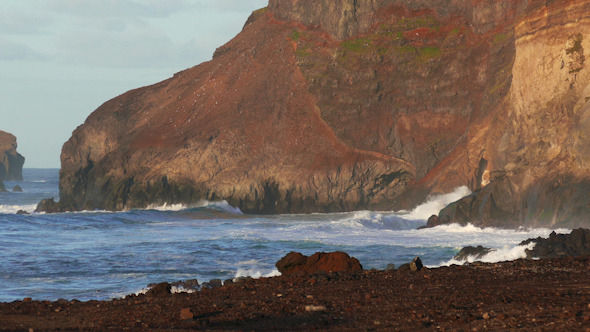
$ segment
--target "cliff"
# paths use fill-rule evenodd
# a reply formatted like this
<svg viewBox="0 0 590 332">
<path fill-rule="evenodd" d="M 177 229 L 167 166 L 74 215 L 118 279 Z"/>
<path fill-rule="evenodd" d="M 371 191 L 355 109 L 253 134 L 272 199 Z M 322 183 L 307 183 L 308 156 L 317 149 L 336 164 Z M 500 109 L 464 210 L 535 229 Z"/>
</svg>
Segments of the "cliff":
<svg viewBox="0 0 590 332">
<path fill-rule="evenodd" d="M 445 193 L 458 186 L 468 184 L 472 190 L 490 190 L 518 173 L 511 165 L 519 165 L 523 170 L 536 161 L 555 156 L 554 145 L 566 139 L 578 155 L 589 156 L 582 128 L 564 138 L 561 129 L 584 125 L 586 117 L 569 115 L 568 108 L 582 110 L 584 106 L 576 106 L 585 87 L 584 46 L 584 19 L 589 1 L 527 1 L 523 0 L 479 1 L 464 0 L 440 1 L 376 0 L 352 1 L 271 0 L 267 8 L 254 12 L 239 35 L 216 51 L 213 60 L 186 70 L 161 83 L 131 91 L 103 104 L 75 131 L 62 150 L 60 180 L 60 209 L 122 209 L 161 204 L 224 199 L 246 212 L 261 213 L 319 212 L 370 209 L 412 208 L 432 193 Z M 540 179 L 546 179 L 553 164 L 530 169 L 538 178 L 525 180 L 542 186 Z M 580 188 L 585 188 L 585 172 L 568 171 L 568 162 L 562 168 Z M 543 67 L 549 59 L 557 66 L 561 56 L 564 62 L 560 77 Z M 490 176 L 492 184 L 482 188 L 482 179 Z M 543 122 L 545 132 L 531 129 Z M 566 26 L 567 36 L 556 33 Z M 522 161 L 525 150 L 531 160 Z M 512 191 L 518 198 L 524 191 Z"/>
<path fill-rule="evenodd" d="M 0 131 L 0 181 L 11 180 L 22 181 L 22 169 L 24 164 L 25 158 L 16 151 L 17 145 L 16 137 L 9 133 Z"/>
<path fill-rule="evenodd" d="M 573 227 L 590 225 L 588 199 L 590 192 L 590 143 L 588 135 L 590 131 L 590 74 L 585 59 L 590 42 L 586 37 L 590 31 L 590 1 L 547 1 L 545 5 L 530 11 L 515 27 L 515 38 L 516 54 L 512 70 L 513 80 L 503 108 L 498 110 L 498 121 L 482 127 L 482 138 L 475 137 L 469 142 L 481 157 L 482 173 L 488 176 L 491 183 L 480 190 L 443 210 L 439 216 L 442 222 L 472 223 L 483 226 L 526 226 Z"/>
</svg>

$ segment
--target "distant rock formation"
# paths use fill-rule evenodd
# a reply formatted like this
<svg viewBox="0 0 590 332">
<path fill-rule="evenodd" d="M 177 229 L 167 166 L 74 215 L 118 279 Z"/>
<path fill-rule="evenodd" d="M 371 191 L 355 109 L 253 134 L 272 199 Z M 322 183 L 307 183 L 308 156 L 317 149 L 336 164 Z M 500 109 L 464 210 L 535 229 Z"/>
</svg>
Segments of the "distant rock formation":
<svg viewBox="0 0 590 332">
<path fill-rule="evenodd" d="M 585 256 L 590 255 L 590 229 L 580 229 L 582 228 L 573 230 L 570 234 L 557 234 L 553 231 L 548 238 L 540 238 L 524 240 L 520 245 L 527 245 L 530 243 L 535 243 L 535 246 L 531 250 L 526 250 L 527 258 L 548 258 Z"/>
<path fill-rule="evenodd" d="M 25 158 L 16 151 L 17 145 L 16 137 L 9 133 L 0 130 L 0 181 L 10 180 L 21 181 L 23 180 L 22 173 L 22 169 L 24 164 Z"/>
<path fill-rule="evenodd" d="M 330 212 L 363 209 L 409 209 L 424 201 L 430 193 L 446 193 L 464 184 L 477 193 L 439 215 L 440 223 L 471 221 L 479 225 L 518 226 L 549 226 L 587 224 L 587 196 L 590 192 L 590 157 L 589 128 L 590 73 L 585 62 L 585 52 L 590 46 L 590 0 L 544 1 L 508 0 L 497 1 L 323 0 L 270 1 L 268 8 L 254 12 L 239 35 L 215 52 L 213 60 L 178 73 L 166 81 L 128 92 L 103 104 L 77 129 L 62 149 L 59 205 L 62 210 L 98 209 L 119 210 L 168 203 L 189 203 L 201 200 L 224 200 L 248 213 Z"/>
</svg>

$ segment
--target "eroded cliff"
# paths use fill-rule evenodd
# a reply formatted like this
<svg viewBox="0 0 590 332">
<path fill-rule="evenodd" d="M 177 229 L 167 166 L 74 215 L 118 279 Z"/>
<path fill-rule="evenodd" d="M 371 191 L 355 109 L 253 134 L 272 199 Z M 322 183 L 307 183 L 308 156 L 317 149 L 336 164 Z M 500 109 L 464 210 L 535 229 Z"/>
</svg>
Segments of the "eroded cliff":
<svg viewBox="0 0 590 332">
<path fill-rule="evenodd" d="M 515 26 L 516 40 L 516 56 L 512 70 L 513 78 L 505 108 L 499 112 L 504 120 L 494 126 L 486 126 L 486 133 L 493 140 L 471 141 L 476 146 L 480 146 L 482 158 L 485 162 L 485 173 L 489 174 L 491 183 L 479 191 L 442 211 L 440 217 L 443 222 L 471 222 L 478 225 L 493 226 L 523 225 L 528 226 L 571 227 L 590 224 L 589 216 L 590 174 L 589 154 L 590 112 L 590 72 L 585 60 L 590 46 L 590 1 L 548 1 L 543 5 L 532 10 Z"/>
<path fill-rule="evenodd" d="M 223 199 L 247 212 L 272 213 L 408 208 L 422 202 L 428 194 L 446 192 L 466 183 L 473 190 L 481 190 L 483 177 L 493 182 L 482 191 L 500 188 L 503 180 L 516 174 L 535 174 L 528 182 L 542 185 L 539 179 L 547 179 L 553 164 L 521 172 L 510 168 L 512 163 L 524 169 L 536 162 L 561 155 L 554 146 L 567 147 L 582 171 L 590 149 L 582 128 L 590 116 L 585 116 L 584 17 L 588 1 L 473 1 L 469 0 L 433 1 L 375 0 L 352 1 L 271 0 L 268 7 L 254 13 L 238 36 L 217 50 L 212 61 L 186 70 L 161 83 L 125 93 L 101 106 L 75 132 L 63 148 L 60 178 L 60 204 L 62 209 L 126 209 L 158 204 Z M 584 188 L 585 172 L 566 171 L 573 163 L 564 161 L 563 174 L 573 176 L 568 180 Z M 543 68 L 548 57 L 564 59 L 563 68 Z M 517 202 L 523 191 L 513 190 L 515 197 L 498 194 L 496 199 Z M 567 37 L 548 32 L 567 27 Z M 544 123 L 543 131 L 535 131 L 537 124 Z M 556 59 L 550 65 L 561 66 Z M 523 154 L 530 156 L 524 164 Z"/>
<path fill-rule="evenodd" d="M 24 164 L 25 158 L 16 151 L 17 145 L 16 137 L 9 133 L 0 130 L 0 181 L 9 180 L 15 180 L 19 181 L 22 180 L 22 169 Z"/>
</svg>

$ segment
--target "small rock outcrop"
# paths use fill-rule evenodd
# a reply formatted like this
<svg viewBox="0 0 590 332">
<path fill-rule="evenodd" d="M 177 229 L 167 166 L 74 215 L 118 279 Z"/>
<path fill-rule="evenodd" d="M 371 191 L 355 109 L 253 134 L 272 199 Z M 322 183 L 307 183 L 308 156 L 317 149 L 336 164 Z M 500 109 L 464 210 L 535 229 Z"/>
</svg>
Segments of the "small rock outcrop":
<svg viewBox="0 0 590 332">
<path fill-rule="evenodd" d="M 12 190 L 14 192 L 23 192 L 23 190 L 21 186 L 17 185 L 15 185 Z"/>
<path fill-rule="evenodd" d="M 167 282 L 163 282 L 152 286 L 146 293 L 145 295 L 149 297 L 154 297 L 159 298 L 168 296 L 171 294 L 171 290 L 172 288 L 171 284 Z"/>
<path fill-rule="evenodd" d="M 22 169 L 24 164 L 25 158 L 16 151 L 17 147 L 16 136 L 0 130 L 0 181 L 7 180 L 22 181 Z"/>
<path fill-rule="evenodd" d="M 573 257 L 590 255 L 590 229 L 583 229 L 582 228 L 573 230 L 570 234 L 557 234 L 553 231 L 549 236 L 549 238 L 543 238 L 539 237 L 535 239 L 529 239 L 521 243 L 521 245 L 527 245 L 531 243 L 535 243 L 535 246 L 531 250 L 526 250 L 527 258 L 542 258 L 540 259 L 551 258 L 564 257 L 568 256 Z"/>
<path fill-rule="evenodd" d="M 471 259 L 478 260 L 480 259 L 492 251 L 492 249 L 481 246 L 474 247 L 472 246 L 468 246 L 463 248 L 454 256 L 455 261 L 456 260 L 461 261 L 466 261 L 471 258 Z"/>
<path fill-rule="evenodd" d="M 298 273 L 303 273 L 312 274 L 324 272 L 351 272 L 362 271 L 362 266 L 356 258 L 350 257 L 347 253 L 341 252 L 334 252 L 328 253 L 318 252 L 308 257 L 296 252 L 291 252 L 281 259 L 275 265 L 279 271 L 284 275 L 292 275 Z"/>
</svg>

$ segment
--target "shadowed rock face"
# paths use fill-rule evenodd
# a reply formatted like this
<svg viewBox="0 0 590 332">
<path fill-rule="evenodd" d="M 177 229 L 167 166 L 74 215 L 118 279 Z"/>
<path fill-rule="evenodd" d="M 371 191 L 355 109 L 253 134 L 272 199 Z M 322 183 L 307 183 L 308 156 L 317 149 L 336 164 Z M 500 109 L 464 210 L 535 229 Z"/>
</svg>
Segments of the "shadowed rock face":
<svg viewBox="0 0 590 332">
<path fill-rule="evenodd" d="M 533 2 L 523 0 L 501 1 L 419 1 L 389 0 L 340 1 L 270 1 L 268 8 L 254 12 L 239 35 L 216 51 L 213 60 L 186 70 L 161 83 L 131 91 L 103 104 L 76 130 L 63 148 L 60 178 L 60 209 L 101 209 L 120 210 L 158 204 L 224 199 L 246 212 L 261 213 L 322 212 L 364 209 L 412 208 L 432 193 L 443 193 L 466 184 L 473 190 L 481 190 L 483 179 L 491 181 L 490 188 L 522 177 L 533 184 L 544 185 L 511 169 L 513 163 L 524 169 L 556 155 L 555 144 L 565 138 L 551 122 L 566 119 L 558 128 L 565 129 L 585 124 L 584 115 L 564 118 L 561 114 L 578 102 L 585 77 L 583 23 L 567 24 L 574 16 L 554 13 L 583 13 L 587 1 Z M 540 69 L 547 59 L 562 56 L 566 70 L 557 78 Z M 567 36 L 551 38 L 550 47 L 544 49 L 545 31 L 560 24 L 568 25 Z M 571 135 L 570 150 L 586 156 L 585 135 Z M 534 175 L 546 179 L 550 168 L 542 164 Z M 575 81 L 574 88 L 561 90 L 563 80 Z M 548 12 L 551 22 L 543 22 L 539 13 Z M 536 109 L 525 105 L 550 105 L 551 109 Z M 579 172 L 570 180 L 576 183 L 586 173 Z M 507 205 L 519 199 L 497 197 L 496 201 L 506 200 Z M 523 151 L 528 151 L 527 164 L 521 163 Z M 547 100 L 535 100 L 538 93 L 549 96 Z M 543 122 L 545 132 L 533 128 Z M 510 192 L 519 197 L 523 187 Z M 539 120 L 522 127 L 532 117 Z M 523 222 L 516 216 L 509 223 Z M 540 150 L 548 154 L 535 157 Z"/>
<path fill-rule="evenodd" d="M 22 180 L 22 169 L 24 164 L 25 158 L 16 151 L 17 145 L 16 138 L 14 135 L 1 131 L 0 132 L 0 181 L 7 180 L 15 180 L 19 181 Z"/>
</svg>

